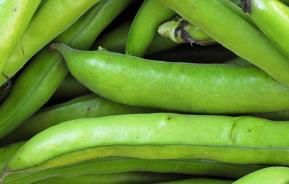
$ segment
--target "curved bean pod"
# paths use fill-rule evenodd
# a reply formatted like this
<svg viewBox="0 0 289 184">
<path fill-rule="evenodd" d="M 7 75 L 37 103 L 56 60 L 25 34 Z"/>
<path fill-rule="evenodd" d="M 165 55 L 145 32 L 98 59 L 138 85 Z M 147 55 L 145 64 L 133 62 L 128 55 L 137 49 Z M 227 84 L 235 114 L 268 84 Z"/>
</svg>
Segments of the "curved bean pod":
<svg viewBox="0 0 289 184">
<path fill-rule="evenodd" d="M 170 181 L 183 178 L 184 177 L 174 174 L 165 174 L 157 173 L 137 172 L 129 172 L 125 173 L 116 173 L 112 174 L 94 175 L 83 175 L 75 177 L 56 177 L 45 180 L 40 181 L 35 183 L 36 184 L 66 184 L 70 183 L 85 184 L 123 184 L 127 183 L 148 184 L 153 184 L 151 183 Z"/>
<path fill-rule="evenodd" d="M 56 52 L 46 49 L 45 49 L 32 61 L 31 65 L 24 70 L 20 78 L 16 82 L 9 96 L 0 108 L 0 138 L 8 134 L 9 133 L 46 103 L 63 81 L 68 72 L 64 62 L 62 62 L 62 57 Z M 61 40 L 70 45 L 83 49 L 87 49 L 91 47 L 95 39 L 100 33 L 132 0 L 106 0 L 108 1 L 103 1 L 92 9 L 69 29 L 56 39 Z"/>
<path fill-rule="evenodd" d="M 64 31 L 70 26 L 83 14 L 91 7 L 95 4 L 101 0 L 84 0 L 80 1 L 66 0 L 57 1 L 53 0 L 50 0 L 45 3 L 33 18 L 25 32 L 21 40 L 18 44 L 15 50 L 12 54 L 9 60 L 7 61 L 2 73 L 4 74 L 0 76 L 0 86 L 7 81 L 7 77 L 12 78 L 25 64 L 30 59 L 40 50 L 47 44 Z M 49 27 L 49 29 L 46 28 Z"/>
<path fill-rule="evenodd" d="M 22 182 L 21 184 L 26 183 L 30 183 L 34 182 L 47 178 L 56 176 L 69 177 L 76 177 L 80 175 L 95 174 L 108 174 L 124 172 L 132 172 L 137 171 L 148 172 L 167 173 L 188 174 L 198 176 L 210 176 L 217 177 L 234 178 L 239 178 L 247 174 L 255 171 L 264 167 L 259 166 L 249 165 L 242 165 L 228 164 L 204 160 L 200 161 L 196 160 L 154 160 L 119 158 L 106 158 L 102 159 L 90 160 L 89 161 L 67 166 L 55 168 L 44 169 L 40 166 L 32 169 L 24 170 L 18 172 L 6 173 L 4 180 L 4 183 L 9 184 L 16 184 Z"/>
<path fill-rule="evenodd" d="M 255 172 L 249 174 L 238 180 L 232 183 L 235 184 L 255 184 L 259 183 L 266 184 L 285 184 L 289 183 L 289 168 L 285 167 L 271 167 L 263 169 L 262 169 Z"/>
<path fill-rule="evenodd" d="M 96 49 L 100 46 L 104 48 L 113 52 L 117 52 L 124 53 L 125 51 L 125 46 L 127 39 L 128 34 L 131 22 L 125 22 L 110 32 L 99 38 L 94 45 L 93 48 Z"/>
<path fill-rule="evenodd" d="M 109 101 L 100 97 L 93 95 L 88 95 L 76 98 L 65 103 L 60 104 L 50 107 L 44 109 L 37 113 L 27 120 L 19 127 L 6 137 L 2 142 L 13 142 L 30 138 L 40 132 L 50 127 L 65 121 L 76 119 L 84 118 L 99 117 L 112 115 L 123 114 L 131 114 L 138 113 L 153 112 L 154 110 L 135 107 L 128 106 Z"/>
<path fill-rule="evenodd" d="M 0 148 L 0 173 L 2 172 L 9 160 L 16 152 L 24 143 L 25 142 L 18 142 L 16 143 L 15 143 L 8 145 L 5 146 Z"/>
<path fill-rule="evenodd" d="M 289 60 L 289 33 L 288 35 L 289 29 L 289 7 L 285 5 L 281 2 L 278 0 L 251 0 L 251 10 L 249 14 L 251 18 L 254 22 L 268 37 L 287 57 Z"/>
<path fill-rule="evenodd" d="M 41 1 L 42 0 L 21 0 L 23 1 L 15 0 L 5 0 L 0 2 L 0 38 L 1 42 L 0 47 L 0 73 L 1 73 L 7 61 L 13 52 L 16 47 L 18 42 L 22 36 L 28 25 L 33 15 L 37 9 Z"/>
<path fill-rule="evenodd" d="M 8 164 L 8 170 L 12 171 L 30 168 L 41 164 L 45 168 L 57 167 L 93 159 L 114 156 L 148 159 L 200 159 L 215 160 L 223 162 L 239 164 L 276 164 L 289 165 L 289 160 L 287 155 L 289 148 L 288 140 L 289 123 L 279 122 L 273 122 L 268 120 L 250 117 L 203 116 L 157 113 L 155 114 L 144 114 L 120 115 L 96 118 L 74 120 L 54 126 L 38 134 L 31 139 L 13 156 Z"/>
<path fill-rule="evenodd" d="M 175 14 L 174 11 L 171 10 L 163 5 L 158 1 L 154 0 L 145 0 L 143 3 L 134 19 L 129 31 L 126 46 L 126 53 L 130 55 L 140 56 L 144 56 L 146 52 L 154 38 L 156 33 L 159 25 L 171 17 Z"/>
<path fill-rule="evenodd" d="M 233 181 L 227 180 L 215 179 L 199 178 L 193 178 L 195 179 L 191 179 L 181 180 L 173 181 L 158 183 L 161 184 L 232 184 Z"/>
<path fill-rule="evenodd" d="M 203 1 L 205 0 L 185 0 L 181 3 L 177 0 L 159 0 L 174 10 L 180 15 L 192 24 L 198 26 L 212 38 L 227 48 L 233 51 L 234 53 L 257 66 L 266 72 L 272 77 L 283 84 L 289 85 L 289 61 L 260 31 L 241 17 L 236 14 L 219 0 Z M 263 57 L 265 52 L 267 57 Z"/>
<path fill-rule="evenodd" d="M 265 73 L 254 66 L 243 66 L 219 64 L 211 64 L 171 63 L 158 61 L 154 61 L 126 55 L 104 51 L 78 51 L 70 48 L 62 44 L 53 44 L 55 48 L 62 53 L 65 58 L 68 67 L 73 76 L 95 93 L 113 101 L 129 105 L 181 111 L 186 112 L 211 113 L 237 113 L 270 112 L 289 109 L 289 88 L 280 84 L 274 80 Z"/>
<path fill-rule="evenodd" d="M 126 22 L 118 27 L 114 30 L 108 33 L 102 37 L 98 40 L 97 41 L 93 48 L 97 49 L 100 46 L 110 51 L 124 53 L 125 51 L 125 47 L 129 30 L 130 26 L 130 23 Z M 157 34 L 156 34 L 147 51 L 146 50 L 146 54 L 150 54 L 157 53 L 164 50 L 170 49 L 178 45 L 170 40 L 161 36 Z"/>
<path fill-rule="evenodd" d="M 16 80 L 11 92 L 0 107 L 0 139 L 7 135 L 35 112 L 48 101 L 50 97 L 55 91 L 54 86 L 60 85 L 66 74 L 65 64 L 61 62 L 61 58 L 55 53 L 51 53 L 48 51 L 44 51 L 38 55 L 26 69 L 21 73 L 20 77 Z M 41 83 L 44 81 L 46 83 L 46 87 L 41 87 Z M 53 62 L 58 58 L 60 58 L 59 62 L 55 63 Z M 64 70 L 65 72 L 55 72 Z M 29 100 L 33 98 L 34 100 Z"/>
</svg>

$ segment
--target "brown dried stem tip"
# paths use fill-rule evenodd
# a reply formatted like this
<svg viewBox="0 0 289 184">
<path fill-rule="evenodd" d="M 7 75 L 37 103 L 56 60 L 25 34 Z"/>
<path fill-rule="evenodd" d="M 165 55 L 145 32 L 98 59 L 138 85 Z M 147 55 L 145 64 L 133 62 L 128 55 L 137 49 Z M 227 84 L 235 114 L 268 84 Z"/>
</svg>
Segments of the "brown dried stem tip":
<svg viewBox="0 0 289 184">
<path fill-rule="evenodd" d="M 244 12 L 249 13 L 251 12 L 251 0 L 241 0 L 241 2 L 242 8 Z"/>
</svg>

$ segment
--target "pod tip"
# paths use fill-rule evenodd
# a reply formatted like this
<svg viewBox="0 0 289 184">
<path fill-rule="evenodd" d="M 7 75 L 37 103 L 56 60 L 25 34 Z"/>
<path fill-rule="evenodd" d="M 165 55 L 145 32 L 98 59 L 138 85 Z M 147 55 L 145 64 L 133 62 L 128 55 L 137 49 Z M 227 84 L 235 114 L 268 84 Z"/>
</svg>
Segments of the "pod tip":
<svg viewBox="0 0 289 184">
<path fill-rule="evenodd" d="M 58 50 L 58 52 L 62 44 L 61 42 L 54 42 L 49 45 L 49 50 Z"/>
</svg>

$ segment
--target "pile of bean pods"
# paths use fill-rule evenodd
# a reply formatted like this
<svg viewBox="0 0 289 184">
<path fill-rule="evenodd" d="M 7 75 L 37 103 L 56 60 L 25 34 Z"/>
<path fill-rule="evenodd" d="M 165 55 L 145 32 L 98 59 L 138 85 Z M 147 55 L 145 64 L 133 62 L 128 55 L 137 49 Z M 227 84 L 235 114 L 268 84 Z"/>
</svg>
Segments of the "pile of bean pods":
<svg viewBox="0 0 289 184">
<path fill-rule="evenodd" d="M 0 184 L 140 184 L 144 183 L 183 184 L 289 184 L 289 0 L 21 0 L 0 0 L 0 180 Z"/>
</svg>

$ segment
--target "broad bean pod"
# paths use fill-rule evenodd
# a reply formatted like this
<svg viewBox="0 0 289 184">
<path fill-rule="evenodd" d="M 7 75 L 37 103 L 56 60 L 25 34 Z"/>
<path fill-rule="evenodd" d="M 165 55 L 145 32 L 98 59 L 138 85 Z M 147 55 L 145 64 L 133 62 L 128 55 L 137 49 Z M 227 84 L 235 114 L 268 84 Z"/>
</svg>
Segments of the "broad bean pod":
<svg viewBox="0 0 289 184">
<path fill-rule="evenodd" d="M 163 5 L 158 1 L 154 0 L 145 0 L 143 3 L 134 19 L 129 31 L 126 46 L 126 53 L 130 55 L 139 56 L 144 56 L 146 52 L 154 38 L 157 32 L 158 27 L 161 23 L 165 21 L 171 17 L 176 13 Z"/>
<path fill-rule="evenodd" d="M 82 15 L 91 7 L 95 4 L 101 0 L 84 0 L 80 1 L 68 0 L 48 0 L 37 12 L 34 16 L 20 41 L 9 59 L 6 63 L 0 76 L 0 87 L 7 81 L 7 77 L 10 78 L 14 76 L 33 56 L 47 44 L 59 35 L 69 27 Z"/>
<path fill-rule="evenodd" d="M 18 42 L 21 38 L 28 25 L 41 1 L 41 0 L 5 0 L 0 2 L 0 38 L 1 42 L 0 47 L 0 74 L 1 74 L 6 62 L 10 57 L 16 47 Z"/>
<path fill-rule="evenodd" d="M 136 172 L 134 171 L 165 173 L 187 174 L 197 176 L 202 176 L 221 177 L 234 179 L 239 178 L 250 173 L 263 168 L 262 166 L 250 165 L 229 164 L 211 161 L 201 160 L 171 160 L 139 159 L 112 157 L 99 159 L 90 160 L 76 164 L 59 167 L 45 168 L 41 165 L 34 168 L 12 172 L 7 171 L 3 173 L 5 184 L 31 183 L 55 176 L 55 175 L 65 177 L 76 177 L 81 175 L 94 174 L 110 174 L 124 172 Z"/>
<path fill-rule="evenodd" d="M 233 181 L 229 180 L 214 179 L 210 178 L 211 179 L 205 178 L 195 178 L 191 179 L 181 180 L 174 181 L 164 182 L 158 184 L 232 184 Z"/>
<path fill-rule="evenodd" d="M 286 55 L 288 60 L 289 60 L 289 33 L 288 35 L 289 29 L 289 7 L 284 4 L 278 0 L 250 0 L 251 9 L 249 13 L 249 15 L 254 22 L 275 45 Z"/>
<path fill-rule="evenodd" d="M 125 173 L 104 174 L 100 175 L 83 175 L 75 177 L 57 177 L 49 178 L 49 179 L 36 182 L 35 184 L 67 184 L 71 183 L 82 184 L 126 184 L 130 183 L 143 184 L 149 184 L 161 182 L 170 181 L 176 179 L 180 179 L 184 177 L 174 174 L 162 174 L 158 173 L 138 172 L 129 172 Z M 215 183 L 218 184 L 220 183 Z"/>
<path fill-rule="evenodd" d="M 181 4 L 178 0 L 159 0 L 177 12 L 181 16 L 192 24 L 198 26 L 212 38 L 227 48 L 233 51 L 234 53 L 257 66 L 266 72 L 272 77 L 278 81 L 288 86 L 289 84 L 289 63 L 288 58 L 279 51 L 262 32 L 248 22 L 226 6 L 221 1 L 217 0 L 203 1 L 205 0 L 183 0 Z M 264 53 L 266 53 L 266 57 L 264 57 Z"/>
<path fill-rule="evenodd" d="M 238 180 L 232 183 L 235 184 L 255 184 L 259 183 L 266 184 L 285 184 L 289 183 L 289 168 L 285 167 L 268 167 L 270 168 L 265 168 L 254 172 L 249 174 Z"/>
<path fill-rule="evenodd" d="M 10 95 L 9 96 L 0 107 L 0 138 L 4 137 L 18 126 L 46 103 L 64 80 L 68 72 L 64 62 L 62 62 L 62 57 L 56 52 L 46 49 L 45 49 L 36 56 L 30 65 L 23 72 L 20 77 L 15 83 Z M 107 0 L 101 2 L 92 9 L 70 28 L 56 39 L 62 41 L 72 46 L 83 49 L 87 49 L 91 47 L 95 39 L 100 33 L 132 0 L 125 0 L 121 1 L 117 0 Z"/>
<path fill-rule="evenodd" d="M 5 146 L 0 148 L 0 173 L 2 172 L 6 165 L 9 160 L 15 153 L 24 143 L 25 142 L 19 142 L 15 143 L 8 145 Z"/>
<path fill-rule="evenodd" d="M 130 26 L 130 22 L 125 22 L 118 27 L 114 30 L 104 35 L 97 40 L 96 43 L 93 48 L 96 49 L 100 46 L 110 51 L 124 53 L 128 34 Z M 163 37 L 157 34 L 156 34 L 149 47 L 146 52 L 146 55 L 157 53 L 161 51 L 170 49 L 178 45 L 179 44 L 175 43 L 169 39 Z"/>
<path fill-rule="evenodd" d="M 41 165 L 46 168 L 58 167 L 71 164 L 76 164 L 88 160 L 99 158 L 115 156 L 145 159 L 197 159 L 212 160 L 235 164 L 268 164 L 289 165 L 289 160 L 287 155 L 289 148 L 288 140 L 289 123 L 285 122 L 275 122 L 263 119 L 251 117 L 240 117 L 197 115 L 182 115 L 166 113 L 156 113 L 154 114 L 138 114 L 109 116 L 105 117 L 74 120 L 59 124 L 48 129 L 35 136 L 23 145 L 11 159 L 7 167 L 7 171 L 14 171 L 26 169 Z"/>
<path fill-rule="evenodd" d="M 199 113 L 221 114 L 267 112 L 271 112 L 289 109 L 289 88 L 281 84 L 274 80 L 264 72 L 253 66 L 246 66 L 226 64 L 203 64 L 181 63 L 171 63 L 160 61 L 151 60 L 115 53 L 104 51 L 81 51 L 72 49 L 62 44 L 55 44 L 51 47 L 54 47 L 61 52 L 65 59 L 68 67 L 73 76 L 93 92 L 113 101 L 129 105 L 179 111 Z"/>
</svg>

